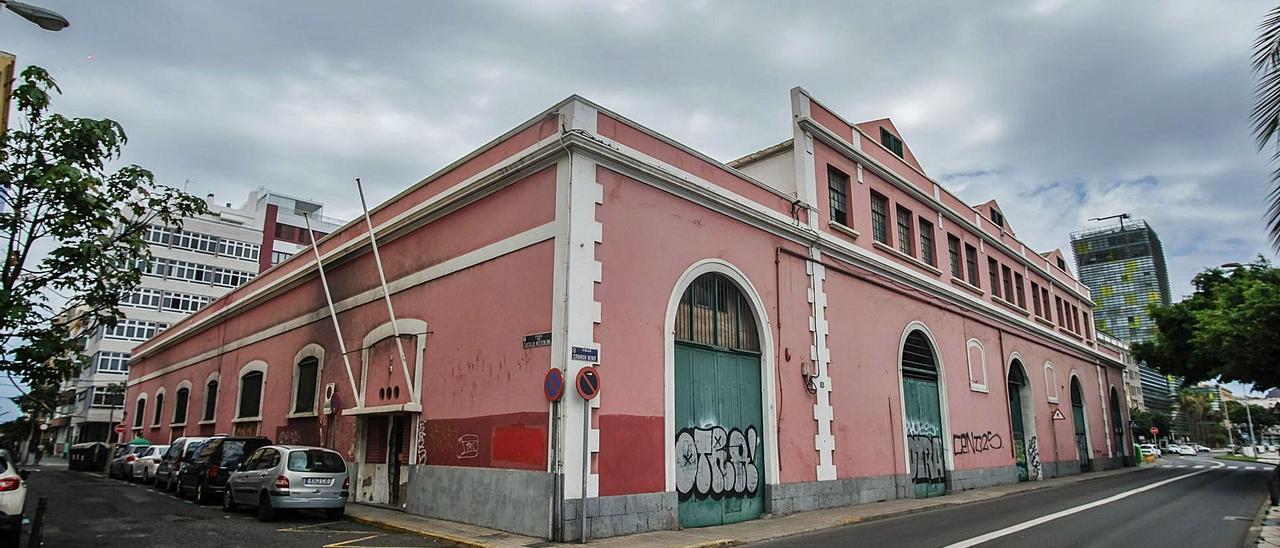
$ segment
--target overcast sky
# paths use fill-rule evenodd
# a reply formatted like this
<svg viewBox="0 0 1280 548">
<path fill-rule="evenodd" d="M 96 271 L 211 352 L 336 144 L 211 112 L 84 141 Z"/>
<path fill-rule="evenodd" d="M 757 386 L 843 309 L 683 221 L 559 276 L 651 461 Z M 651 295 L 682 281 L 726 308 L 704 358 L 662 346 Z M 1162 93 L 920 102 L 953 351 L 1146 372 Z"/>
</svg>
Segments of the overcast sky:
<svg viewBox="0 0 1280 548">
<path fill-rule="evenodd" d="M 330 216 L 353 216 L 359 211 L 352 179 L 362 177 L 373 202 L 382 201 L 574 92 L 725 162 L 790 137 L 788 89 L 798 84 L 854 122 L 890 116 L 929 174 L 974 204 L 996 197 L 1020 237 L 1036 249 L 1067 248 L 1069 232 L 1091 226 L 1088 218 L 1124 212 L 1151 221 L 1164 241 L 1175 298 L 1190 291 L 1190 277 L 1204 266 L 1268 255 L 1262 219 L 1268 170 L 1247 132 L 1252 86 L 1249 57 L 1255 27 L 1274 2 L 1204 1 L 913 3 L 550 1 L 498 3 L 275 1 L 184 2 L 28 0 L 63 13 L 73 24 L 61 33 L 46 32 L 8 12 L 0 14 L 0 48 L 51 70 L 65 91 L 54 107 L 67 114 L 114 118 L 131 137 L 124 160 L 152 169 L 163 182 L 239 204 L 256 186 L 323 201 Z"/>
</svg>

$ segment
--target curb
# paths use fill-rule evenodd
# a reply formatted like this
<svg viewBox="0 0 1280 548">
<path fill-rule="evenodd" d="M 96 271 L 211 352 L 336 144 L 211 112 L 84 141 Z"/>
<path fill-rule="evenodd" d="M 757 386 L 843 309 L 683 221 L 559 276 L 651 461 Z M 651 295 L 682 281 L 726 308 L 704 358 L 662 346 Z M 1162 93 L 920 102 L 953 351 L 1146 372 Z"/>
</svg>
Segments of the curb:
<svg viewBox="0 0 1280 548">
<path fill-rule="evenodd" d="M 346 515 L 346 518 L 353 521 L 378 527 L 412 534 L 433 540 L 459 546 L 471 548 L 489 548 L 488 544 L 478 542 L 462 537 L 397 525 L 361 516 Z"/>
<path fill-rule="evenodd" d="M 1260 506 L 1246 535 L 1242 546 L 1247 548 L 1257 546 L 1260 542 L 1264 522 L 1271 506 L 1269 498 L 1265 498 Z"/>
<path fill-rule="evenodd" d="M 744 544 L 743 541 L 736 539 L 719 539 L 693 544 L 687 545 L 683 548 L 713 548 L 733 546 Z"/>
</svg>

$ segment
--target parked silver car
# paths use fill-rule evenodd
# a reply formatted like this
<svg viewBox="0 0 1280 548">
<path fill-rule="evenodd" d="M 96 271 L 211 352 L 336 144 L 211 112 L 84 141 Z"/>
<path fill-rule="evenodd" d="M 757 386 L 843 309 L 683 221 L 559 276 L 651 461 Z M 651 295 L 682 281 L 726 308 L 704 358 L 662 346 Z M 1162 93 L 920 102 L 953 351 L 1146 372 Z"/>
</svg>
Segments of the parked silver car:
<svg viewBox="0 0 1280 548">
<path fill-rule="evenodd" d="M 223 501 L 223 510 L 232 511 L 242 505 L 256 507 L 258 520 L 272 521 L 277 510 L 292 509 L 322 509 L 329 519 L 339 519 L 343 516 L 349 492 L 349 481 L 344 460 L 336 451 L 316 447 L 275 445 L 263 447 L 255 451 L 230 475 Z"/>
<path fill-rule="evenodd" d="M 140 481 L 144 483 L 150 483 L 155 480 L 157 467 L 161 457 L 169 449 L 169 445 L 152 445 L 140 453 L 137 453 L 138 458 L 128 465 L 126 469 L 129 470 L 129 481 Z"/>
<path fill-rule="evenodd" d="M 147 450 L 150 445 L 122 445 L 117 447 L 116 453 L 113 459 L 109 462 L 108 471 L 108 476 L 113 478 L 128 479 L 131 464 L 139 457 L 141 453 Z"/>
</svg>

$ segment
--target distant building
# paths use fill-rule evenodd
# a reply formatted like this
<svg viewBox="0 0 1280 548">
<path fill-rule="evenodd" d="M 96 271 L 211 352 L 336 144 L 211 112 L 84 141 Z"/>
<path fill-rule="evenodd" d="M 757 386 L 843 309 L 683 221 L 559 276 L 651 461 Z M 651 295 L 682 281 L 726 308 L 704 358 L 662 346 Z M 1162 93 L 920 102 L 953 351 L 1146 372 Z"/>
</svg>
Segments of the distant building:
<svg viewBox="0 0 1280 548">
<path fill-rule="evenodd" d="M 302 215 L 307 214 L 318 239 L 343 224 L 322 215 L 322 204 L 260 189 L 250 193 L 243 206 L 216 205 L 213 194 L 207 195 L 208 213 L 185 220 L 181 229 L 152 225 L 145 234 L 154 259 L 144 268 L 141 286 L 123 299 L 121 306 L 126 315 L 115 327 L 99 328 L 86 336 L 84 353 L 90 358 L 81 374 L 63 385 L 62 419 L 50 427 L 59 429 L 51 435 L 62 445 L 91 441 L 108 441 L 114 425 L 124 417 L 123 393 L 110 394 L 107 386 L 127 381 L 132 348 L 307 246 L 306 228 Z M 167 409 L 184 408 L 190 391 L 177 387 L 171 395 L 156 394 L 156 398 L 172 397 L 175 404 Z M 149 424 L 162 418 L 158 416 L 129 417 Z M 164 416 L 164 421 L 182 422 L 186 417 Z"/>
<path fill-rule="evenodd" d="M 1119 224 L 1073 233 L 1071 239 L 1079 279 L 1091 288 L 1095 304 L 1095 327 L 1130 343 L 1149 340 L 1155 336 L 1155 325 L 1146 307 L 1153 304 L 1168 305 L 1171 301 L 1171 292 L 1162 245 L 1156 231 L 1144 220 L 1124 222 L 1123 218 Z M 1175 388 L 1182 383 L 1179 379 L 1169 377 L 1140 363 L 1138 369 L 1142 390 L 1143 408 L 1166 413 L 1173 412 Z"/>
<path fill-rule="evenodd" d="M 1125 367 L 1123 375 L 1125 396 L 1128 408 L 1145 409 L 1142 389 L 1140 379 L 1139 367 L 1130 352 L 1130 344 L 1103 331 L 1097 330 L 1097 338 L 1100 347 L 1110 349 L 1119 355 Z"/>
</svg>

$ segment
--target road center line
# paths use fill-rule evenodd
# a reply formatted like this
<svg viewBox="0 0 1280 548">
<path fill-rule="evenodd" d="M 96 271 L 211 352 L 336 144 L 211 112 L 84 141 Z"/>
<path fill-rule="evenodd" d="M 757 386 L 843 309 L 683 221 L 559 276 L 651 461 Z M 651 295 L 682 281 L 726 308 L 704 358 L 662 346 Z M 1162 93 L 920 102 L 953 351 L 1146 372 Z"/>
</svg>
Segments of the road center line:
<svg viewBox="0 0 1280 548">
<path fill-rule="evenodd" d="M 979 536 L 948 545 L 944 548 L 968 548 L 1037 526 L 1058 519 L 1101 506 L 1178 481 L 1206 473 L 1222 466 L 1219 463 L 1216 467 L 1178 476 L 1127 491 L 1099 500 L 1053 513 Z"/>
</svg>

